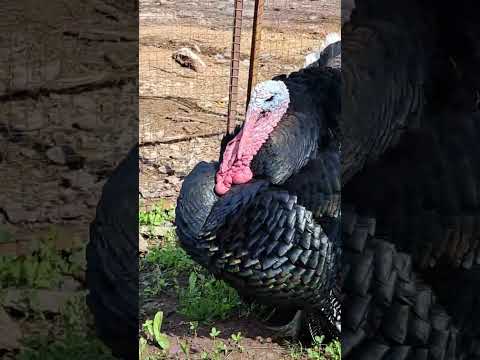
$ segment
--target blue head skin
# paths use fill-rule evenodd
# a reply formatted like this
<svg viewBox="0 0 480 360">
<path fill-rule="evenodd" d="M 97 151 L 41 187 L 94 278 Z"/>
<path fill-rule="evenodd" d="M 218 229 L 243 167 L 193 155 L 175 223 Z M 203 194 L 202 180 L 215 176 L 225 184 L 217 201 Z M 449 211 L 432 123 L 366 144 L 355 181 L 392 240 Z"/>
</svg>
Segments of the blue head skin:
<svg viewBox="0 0 480 360">
<path fill-rule="evenodd" d="M 280 107 L 282 103 L 289 102 L 289 93 L 288 89 L 283 81 L 269 80 L 258 84 L 252 92 L 248 110 L 252 112 L 271 112 Z M 249 119 L 248 114 L 246 120 L 247 122 Z"/>
</svg>

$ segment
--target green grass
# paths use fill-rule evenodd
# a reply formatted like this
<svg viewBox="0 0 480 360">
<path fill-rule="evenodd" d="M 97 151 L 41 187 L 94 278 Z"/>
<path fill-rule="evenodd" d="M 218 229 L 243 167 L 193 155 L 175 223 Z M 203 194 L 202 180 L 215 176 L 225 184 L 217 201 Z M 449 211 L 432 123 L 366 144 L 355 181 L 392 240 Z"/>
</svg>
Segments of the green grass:
<svg viewBox="0 0 480 360">
<path fill-rule="evenodd" d="M 160 245 L 150 249 L 142 261 L 142 269 L 149 271 L 150 280 L 149 285 L 144 289 L 144 295 L 151 296 L 157 295 L 172 286 L 176 288 L 179 301 L 178 311 L 191 321 L 208 322 L 219 319 L 224 319 L 231 315 L 233 311 L 239 307 L 241 301 L 236 291 L 225 283 L 217 280 L 194 262 L 178 244 L 174 229 L 170 229 L 159 239 Z M 148 212 L 140 213 L 140 222 L 149 226 L 155 226 L 164 225 L 168 222 L 173 222 L 173 210 L 169 210 L 161 203 Z M 178 277 L 184 274 L 189 274 L 187 286 L 182 288 L 178 286 Z"/>
<path fill-rule="evenodd" d="M 142 289 L 145 296 L 155 296 L 172 287 L 178 288 L 178 278 L 180 274 L 188 274 L 195 269 L 200 269 L 188 255 L 185 251 L 178 246 L 176 242 L 175 230 L 171 230 L 166 237 L 161 240 L 163 244 L 150 249 L 144 258 L 142 258 L 140 263 L 141 267 L 141 271 L 147 272 L 149 278 L 148 285 Z"/>
<path fill-rule="evenodd" d="M 77 249 L 67 252 L 60 252 L 55 247 L 56 233 L 52 230 L 46 238 L 40 240 L 39 248 L 31 254 L 22 256 L 0 256 L 0 282 L 2 288 L 14 287 L 45 288 L 49 288 L 58 287 L 61 283 L 64 274 L 74 274 L 80 272 L 82 266 L 78 259 L 78 253 L 84 253 L 84 248 Z"/>
<path fill-rule="evenodd" d="M 38 335 L 26 337 L 23 341 L 24 345 L 17 357 L 17 360 L 45 360 L 49 359 L 56 360 L 74 359 L 85 360 L 95 359 L 104 360 L 115 360 L 109 349 L 94 335 L 90 325 L 91 316 L 88 311 L 83 293 L 71 299 L 62 310 L 54 330 L 55 336 L 40 336 Z"/>
<path fill-rule="evenodd" d="M 82 290 L 73 295 L 59 314 L 50 315 L 47 322 L 44 313 L 30 309 L 24 313 L 23 323 L 28 323 L 28 327 L 31 331 L 24 333 L 24 337 L 21 341 L 23 346 L 15 357 L 19 360 L 73 359 L 88 360 L 92 359 L 109 360 L 114 359 L 110 352 L 93 333 L 91 329 L 91 316 L 85 303 L 85 295 Z M 38 289 L 44 288 L 55 289 L 61 285 L 65 275 L 77 275 L 84 271 L 84 257 L 85 246 L 67 250 L 59 250 L 55 247 L 59 235 L 53 226 L 45 237 L 40 238 L 38 248 L 30 254 L 19 256 L 0 256 L 0 288 L 7 292 L 11 288 Z M 40 329 L 42 334 L 37 334 Z"/>
<path fill-rule="evenodd" d="M 232 287 L 228 286 L 225 282 L 217 280 L 211 276 L 201 273 L 191 272 L 189 278 L 188 285 L 185 289 L 180 289 L 179 294 L 179 307 L 178 312 L 191 320 L 202 322 L 210 322 L 214 320 L 223 320 L 227 318 L 236 310 L 241 306 L 242 302 L 237 292 Z"/>
<path fill-rule="evenodd" d="M 162 201 L 157 204 L 151 210 L 147 211 L 139 211 L 139 224 L 149 226 L 158 226 L 163 224 L 167 222 L 173 222 L 174 218 L 174 208 L 166 205 L 164 201 Z"/>
<path fill-rule="evenodd" d="M 290 359 L 295 360 L 305 359 L 314 360 L 341 360 L 341 344 L 339 340 L 335 340 L 329 343 L 328 344 L 324 343 L 324 336 L 317 336 L 313 339 L 313 343 L 311 347 L 305 347 L 299 342 L 294 343 L 290 342 L 286 342 L 286 346 L 288 350 Z"/>
<path fill-rule="evenodd" d="M 315 336 L 314 341 L 312 347 L 306 349 L 306 352 L 309 359 L 314 360 L 341 360 L 341 343 L 337 340 L 331 342 L 331 343 L 325 345 L 323 336 Z"/>
<path fill-rule="evenodd" d="M 150 284 L 144 289 L 144 294 L 148 296 L 157 295 L 161 292 L 173 286 L 177 289 L 179 300 L 179 312 L 190 320 L 205 322 L 209 322 L 216 319 L 226 319 L 241 303 L 240 298 L 235 290 L 222 281 L 216 280 L 213 276 L 209 275 L 192 260 L 174 241 L 168 242 L 163 246 L 152 249 L 145 257 L 143 268 L 150 271 Z M 178 277 L 183 274 L 189 274 L 188 283 L 186 287 L 182 288 L 178 286 Z"/>
<path fill-rule="evenodd" d="M 151 249 L 145 257 L 145 264 L 150 265 L 158 265 L 163 271 L 169 271 L 171 275 L 175 276 L 182 272 L 186 272 L 193 269 L 196 266 L 192 259 L 188 256 L 184 250 L 177 245 L 174 231 L 172 230 L 169 234 L 169 236 L 164 239 L 162 245 Z"/>
<path fill-rule="evenodd" d="M 115 359 L 110 352 L 99 340 L 92 336 L 86 336 L 82 334 L 72 332 L 67 334 L 61 338 L 52 342 L 49 338 L 45 337 L 41 338 L 31 338 L 26 340 L 26 345 L 17 356 L 17 360 L 66 360 L 64 359 L 87 360 L 95 359 L 104 360 L 113 360 Z"/>
</svg>

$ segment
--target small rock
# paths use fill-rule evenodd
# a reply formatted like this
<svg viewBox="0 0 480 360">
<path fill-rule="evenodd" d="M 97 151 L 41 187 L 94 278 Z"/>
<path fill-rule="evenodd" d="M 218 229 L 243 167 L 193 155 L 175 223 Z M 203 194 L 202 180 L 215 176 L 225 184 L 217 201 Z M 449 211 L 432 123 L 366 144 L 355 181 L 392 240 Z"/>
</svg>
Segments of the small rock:
<svg viewBox="0 0 480 360">
<path fill-rule="evenodd" d="M 205 70 L 206 66 L 202 59 L 189 48 L 181 48 L 173 53 L 172 58 L 179 64 L 184 67 L 189 68 L 197 72 L 202 72 Z"/>
<path fill-rule="evenodd" d="M 76 291 L 80 289 L 81 289 L 82 286 L 79 281 L 70 276 L 65 276 L 63 280 L 62 284 L 60 288 L 63 291 Z"/>
<path fill-rule="evenodd" d="M 75 295 L 79 294 L 79 292 L 66 291 L 43 289 L 24 289 L 8 288 L 1 291 L 4 307 L 13 309 L 22 312 L 32 311 L 54 313 L 60 313 L 63 308 Z"/>
<path fill-rule="evenodd" d="M 58 215 L 59 215 L 61 219 L 65 219 L 69 220 L 81 217 L 82 215 L 82 211 L 81 207 L 79 210 L 78 204 L 65 204 L 58 207 L 57 206 L 58 211 Z"/>
<path fill-rule="evenodd" d="M 231 51 L 230 49 L 226 49 L 223 54 L 224 58 L 230 60 L 231 58 Z"/>
<path fill-rule="evenodd" d="M 46 153 L 47 158 L 53 162 L 53 163 L 61 165 L 65 165 L 67 162 L 67 156 L 65 150 L 63 146 L 56 146 L 47 150 Z"/>
<path fill-rule="evenodd" d="M 61 146 L 55 146 L 47 150 L 46 153 L 47 158 L 52 162 L 59 165 L 67 165 L 71 169 L 79 169 L 83 167 L 85 160 L 83 157 L 76 154 L 72 147 L 66 145 Z"/>
<path fill-rule="evenodd" d="M 83 170 L 76 170 L 78 171 L 73 171 L 69 173 L 62 175 L 62 179 L 66 181 L 71 188 L 82 189 L 87 189 L 93 186 L 95 182 L 95 177 L 89 173 Z"/>
<path fill-rule="evenodd" d="M 173 176 L 167 176 L 166 179 L 167 182 L 174 185 L 178 185 L 180 184 L 180 180 L 177 176 L 171 175 Z"/>
<path fill-rule="evenodd" d="M 21 148 L 20 150 L 20 154 L 25 157 L 30 159 L 34 159 L 37 157 L 37 153 L 34 149 L 28 148 Z"/>
<path fill-rule="evenodd" d="M 4 309 L 0 307 L 0 332 L 3 336 L 0 336 L 0 350 L 12 350 L 16 349 L 20 347 L 20 340 L 22 337 L 20 326 L 14 321 L 10 317 L 5 311 Z"/>
<path fill-rule="evenodd" d="M 217 54 L 213 57 L 215 58 L 215 62 L 218 63 L 226 63 L 230 60 L 226 59 L 226 57 L 222 54 Z"/>
<path fill-rule="evenodd" d="M 165 165 L 164 167 L 165 169 L 165 173 L 168 175 L 173 175 L 175 174 L 175 170 L 170 167 L 169 165 Z"/>
<path fill-rule="evenodd" d="M 189 45 L 191 46 L 190 47 L 198 54 L 201 54 L 202 53 L 200 47 L 197 45 L 199 44 L 193 43 Z"/>
<path fill-rule="evenodd" d="M 146 240 L 142 234 L 139 234 L 139 251 L 140 253 L 144 253 L 147 252 L 148 248 L 148 244 Z"/>
</svg>

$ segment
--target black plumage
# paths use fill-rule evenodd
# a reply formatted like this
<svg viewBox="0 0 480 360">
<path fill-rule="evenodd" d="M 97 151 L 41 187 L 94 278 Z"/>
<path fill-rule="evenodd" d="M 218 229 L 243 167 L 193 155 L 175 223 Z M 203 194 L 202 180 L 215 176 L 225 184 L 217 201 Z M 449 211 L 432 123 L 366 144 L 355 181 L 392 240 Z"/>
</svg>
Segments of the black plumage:
<svg viewBox="0 0 480 360">
<path fill-rule="evenodd" d="M 89 292 L 87 296 L 87 303 L 94 316 L 98 335 L 112 350 L 113 354 L 128 359 L 138 358 L 138 309 L 139 305 L 138 246 L 138 163 L 139 149 L 136 145 L 118 166 L 103 187 L 102 195 L 96 210 L 96 216 L 90 227 L 90 239 L 86 251 L 87 266 L 86 279 Z"/>
<path fill-rule="evenodd" d="M 217 164 L 200 163 L 186 178 L 177 202 L 176 217 L 177 233 L 181 244 L 187 252 L 216 276 L 225 280 L 238 290 L 244 297 L 288 310 L 295 309 L 318 314 L 330 319 L 332 333 L 336 332 L 334 325 L 338 325 L 338 309 L 334 309 L 335 287 L 341 252 L 339 225 L 340 203 L 340 156 L 337 142 L 329 126 L 337 120 L 339 109 L 340 83 L 339 69 L 312 67 L 284 77 L 277 77 L 287 85 L 291 98 L 288 110 L 252 162 L 252 169 L 256 180 L 246 184 L 234 186 L 224 197 L 217 197 L 213 191 Z M 231 135 L 222 142 L 222 153 L 226 143 L 235 135 Z M 315 95 L 324 102 L 319 102 Z"/>
</svg>

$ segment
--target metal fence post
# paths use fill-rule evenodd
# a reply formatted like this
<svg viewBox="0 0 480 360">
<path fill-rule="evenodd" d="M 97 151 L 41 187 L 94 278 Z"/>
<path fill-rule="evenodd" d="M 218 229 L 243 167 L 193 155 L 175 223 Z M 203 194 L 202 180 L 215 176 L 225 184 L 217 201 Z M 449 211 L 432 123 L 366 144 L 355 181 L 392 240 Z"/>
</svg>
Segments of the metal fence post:
<svg viewBox="0 0 480 360">
<path fill-rule="evenodd" d="M 230 77 L 229 96 L 227 122 L 227 133 L 232 133 L 235 127 L 237 110 L 238 94 L 239 69 L 240 57 L 241 32 L 243 13 L 243 0 L 235 0 L 234 27 L 233 34 Z"/>
<path fill-rule="evenodd" d="M 252 37 L 251 50 L 249 72 L 247 94 L 247 107 L 250 100 L 251 93 L 252 89 L 256 82 L 257 72 L 257 55 L 259 52 L 262 39 L 262 23 L 264 12 L 264 0 L 255 0 L 254 18 L 253 22 Z"/>
</svg>

